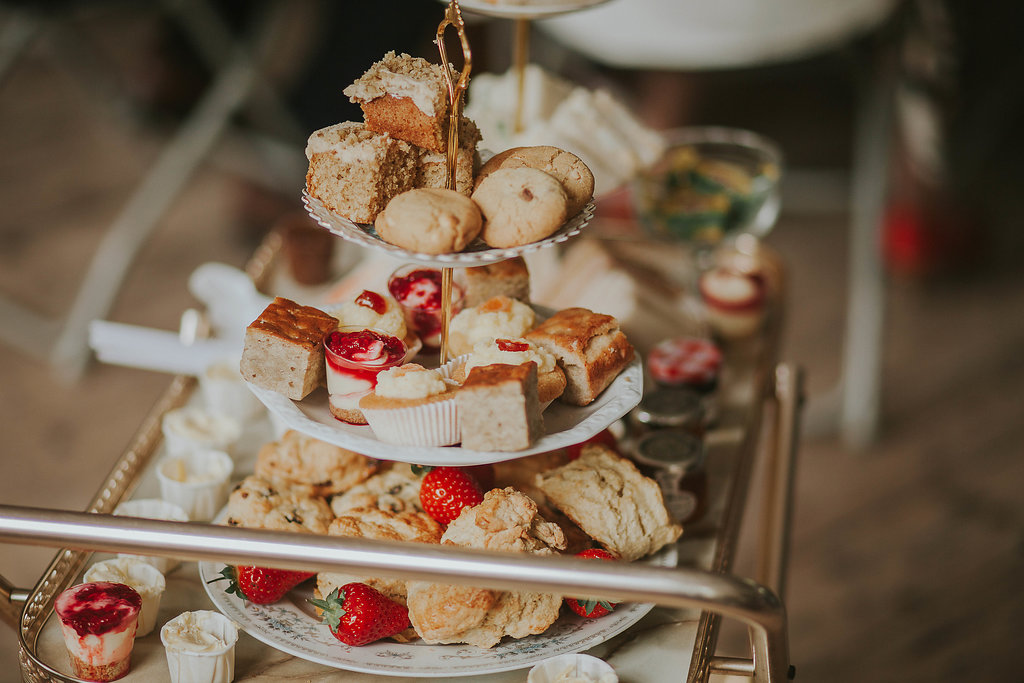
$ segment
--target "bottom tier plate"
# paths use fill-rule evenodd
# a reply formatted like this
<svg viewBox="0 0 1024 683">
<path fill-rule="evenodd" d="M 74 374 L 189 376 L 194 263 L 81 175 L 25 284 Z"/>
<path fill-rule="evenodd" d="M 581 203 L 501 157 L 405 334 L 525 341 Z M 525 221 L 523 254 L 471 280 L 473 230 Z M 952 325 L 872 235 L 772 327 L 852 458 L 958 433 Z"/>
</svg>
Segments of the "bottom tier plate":
<svg viewBox="0 0 1024 683">
<path fill-rule="evenodd" d="M 542 634 L 514 640 L 509 638 L 487 650 L 464 644 L 434 645 L 418 642 L 399 644 L 387 639 L 359 647 L 347 646 L 338 641 L 320 621 L 307 599 L 312 597 L 313 581 L 308 581 L 290 592 L 283 600 L 271 605 L 256 605 L 225 592 L 222 583 L 207 583 L 219 577 L 224 563 L 200 562 L 199 567 L 200 577 L 209 596 L 216 608 L 256 639 L 281 651 L 306 660 L 337 668 L 380 675 L 434 678 L 470 676 L 526 668 L 555 655 L 584 651 L 614 637 L 636 623 L 653 608 L 652 604 L 623 603 L 610 614 L 597 619 L 584 619 L 564 609 L 557 621 Z M 670 545 L 649 558 L 648 563 L 657 566 L 676 566 L 677 547 Z"/>
</svg>

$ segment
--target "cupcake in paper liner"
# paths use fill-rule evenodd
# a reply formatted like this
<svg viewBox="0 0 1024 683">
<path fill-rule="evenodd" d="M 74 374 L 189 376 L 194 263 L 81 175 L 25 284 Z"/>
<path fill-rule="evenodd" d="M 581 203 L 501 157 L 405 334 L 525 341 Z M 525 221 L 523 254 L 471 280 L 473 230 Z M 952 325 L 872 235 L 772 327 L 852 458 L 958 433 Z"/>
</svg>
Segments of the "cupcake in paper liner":
<svg viewBox="0 0 1024 683">
<path fill-rule="evenodd" d="M 217 611 L 199 610 L 181 614 L 167 622 L 160 631 L 161 642 L 164 646 L 172 683 L 230 683 L 234 677 L 235 646 L 238 636 L 237 626 L 229 619 Z"/>
<path fill-rule="evenodd" d="M 184 522 L 190 521 L 187 512 L 179 505 L 159 498 L 150 498 L 126 501 L 119 504 L 114 510 L 113 514 L 119 516 L 134 517 L 167 521 Z M 154 556 L 143 556 L 119 552 L 118 557 L 128 557 L 140 559 L 152 565 L 164 575 L 177 568 L 181 564 L 179 559 Z"/>
<path fill-rule="evenodd" d="M 455 398 L 457 384 L 447 378 L 447 368 L 440 370 L 427 369 L 417 364 L 407 364 L 383 371 L 378 375 L 375 390 L 360 400 L 359 407 L 377 438 L 384 442 L 399 445 L 431 447 L 453 445 L 461 441 L 461 428 Z"/>
<path fill-rule="evenodd" d="M 166 588 L 166 582 L 162 573 L 152 565 L 137 557 L 124 557 L 97 562 L 88 568 L 83 577 L 86 582 L 108 582 L 125 584 L 131 587 L 141 596 L 142 603 L 135 637 L 142 637 L 151 633 L 156 623 L 162 596 Z"/>
</svg>

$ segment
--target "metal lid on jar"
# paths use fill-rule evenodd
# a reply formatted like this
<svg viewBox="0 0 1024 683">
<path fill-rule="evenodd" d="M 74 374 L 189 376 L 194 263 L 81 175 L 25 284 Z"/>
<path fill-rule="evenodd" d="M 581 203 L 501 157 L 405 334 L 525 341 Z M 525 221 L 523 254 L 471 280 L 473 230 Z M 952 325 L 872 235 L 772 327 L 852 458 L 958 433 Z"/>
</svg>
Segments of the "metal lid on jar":
<svg viewBox="0 0 1024 683">
<path fill-rule="evenodd" d="M 635 446 L 633 454 L 635 460 L 643 465 L 660 468 L 673 469 L 683 472 L 688 472 L 701 468 L 704 458 L 704 449 L 701 439 L 688 433 L 668 430 L 650 432 L 639 439 Z"/>
<path fill-rule="evenodd" d="M 633 419 L 638 423 L 646 426 L 662 428 L 667 427 L 700 427 L 704 418 L 704 405 L 701 394 L 695 390 L 684 388 L 658 388 L 645 394 L 632 413 Z"/>
</svg>

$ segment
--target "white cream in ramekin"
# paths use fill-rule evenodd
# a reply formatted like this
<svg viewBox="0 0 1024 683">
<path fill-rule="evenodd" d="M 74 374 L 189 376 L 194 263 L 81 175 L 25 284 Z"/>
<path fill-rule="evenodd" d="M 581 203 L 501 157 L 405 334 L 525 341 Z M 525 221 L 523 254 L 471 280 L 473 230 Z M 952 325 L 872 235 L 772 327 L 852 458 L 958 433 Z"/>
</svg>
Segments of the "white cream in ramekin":
<svg viewBox="0 0 1024 683">
<path fill-rule="evenodd" d="M 113 515 L 180 522 L 188 522 L 189 518 L 185 510 L 179 505 L 162 499 L 153 498 L 126 501 L 119 504 L 114 510 Z M 119 553 L 117 557 L 127 557 L 138 558 L 152 565 L 165 575 L 179 566 L 180 560 L 170 558 L 154 556 L 142 556 L 131 554 Z"/>
<path fill-rule="evenodd" d="M 613 668 L 606 662 L 596 657 L 584 654 L 566 654 L 553 657 L 543 661 L 533 667 L 528 674 L 527 683 L 618 683 L 619 679 Z"/>
<path fill-rule="evenodd" d="M 172 683 L 230 683 L 234 676 L 234 655 L 238 634 L 237 626 L 224 615 L 214 611 L 201 610 L 190 612 L 185 612 L 167 622 L 161 629 L 160 636 L 164 646 Z"/>
<path fill-rule="evenodd" d="M 204 405 L 211 414 L 225 416 L 242 423 L 252 420 L 262 414 L 264 406 L 254 395 L 240 373 L 238 360 L 233 359 L 216 362 L 207 367 L 199 377 L 199 385 Z"/>
<path fill-rule="evenodd" d="M 211 521 L 227 500 L 229 492 L 229 482 L 234 464 L 227 452 L 212 450 L 198 450 L 187 454 L 168 456 L 159 462 L 156 470 L 162 497 L 181 506 L 193 521 Z"/>
<path fill-rule="evenodd" d="M 151 632 L 156 624 L 161 598 L 166 586 L 165 578 L 159 570 L 144 560 L 134 557 L 121 557 L 97 562 L 88 568 L 83 577 L 85 582 L 97 582 L 101 581 L 126 584 L 136 590 L 142 599 L 142 606 L 138 619 L 136 637 L 146 636 Z"/>
<path fill-rule="evenodd" d="M 240 423 L 237 419 L 194 407 L 185 407 L 167 412 L 162 418 L 162 430 L 168 452 L 172 455 L 184 454 L 199 449 L 209 449 L 230 452 L 236 441 L 240 438 L 242 430 Z"/>
</svg>

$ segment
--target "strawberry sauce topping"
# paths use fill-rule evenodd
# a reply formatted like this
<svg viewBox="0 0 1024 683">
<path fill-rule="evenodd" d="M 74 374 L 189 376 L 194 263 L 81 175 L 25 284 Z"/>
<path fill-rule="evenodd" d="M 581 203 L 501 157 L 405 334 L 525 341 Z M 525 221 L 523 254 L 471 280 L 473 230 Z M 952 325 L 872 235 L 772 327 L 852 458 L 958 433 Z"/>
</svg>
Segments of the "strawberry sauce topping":
<svg viewBox="0 0 1024 683">
<path fill-rule="evenodd" d="M 367 329 L 354 332 L 345 333 L 338 331 L 330 333 L 325 340 L 326 349 L 341 358 L 354 363 L 372 365 L 386 365 L 393 364 L 403 359 L 406 353 L 406 348 L 401 340 L 395 337 Z"/>
<path fill-rule="evenodd" d="M 441 271 L 429 269 L 416 269 L 404 276 L 392 279 L 389 284 L 389 290 L 394 297 L 406 307 L 418 309 L 437 310 L 441 308 Z"/>
<path fill-rule="evenodd" d="M 523 341 L 519 341 L 507 339 L 498 339 L 494 342 L 499 350 L 507 352 L 519 352 L 528 351 L 530 347 L 529 343 Z"/>
<path fill-rule="evenodd" d="M 142 604 L 141 596 L 133 589 L 125 584 L 106 582 L 96 582 L 77 585 L 58 596 L 55 607 L 63 624 L 72 627 L 81 638 L 87 635 L 98 635 L 121 630 L 125 627 L 125 622 L 140 611 Z"/>
<path fill-rule="evenodd" d="M 383 315 L 387 310 L 387 304 L 384 298 L 378 293 L 368 290 L 364 290 L 355 300 L 355 303 L 359 305 L 372 310 L 379 315 Z"/>
</svg>

